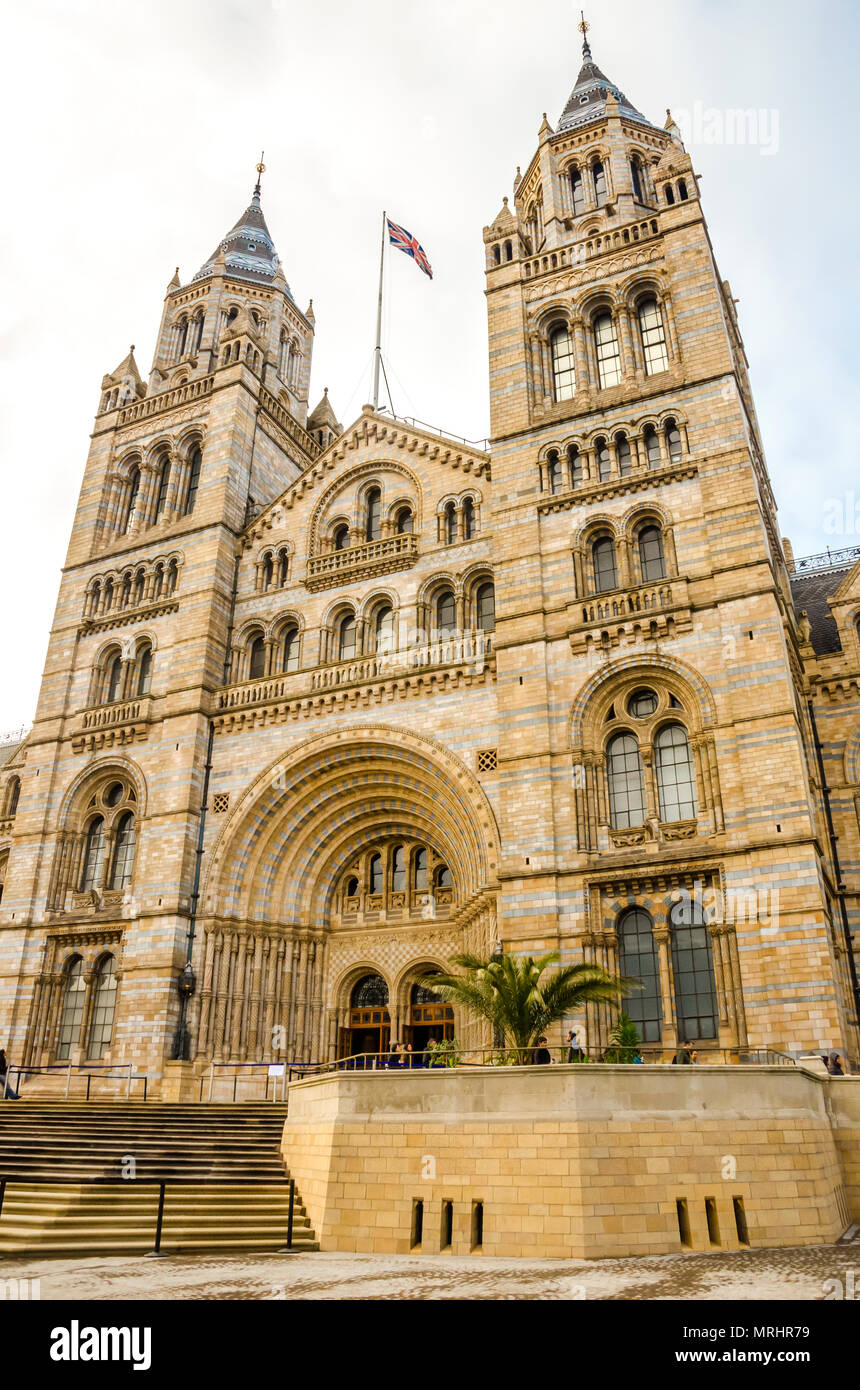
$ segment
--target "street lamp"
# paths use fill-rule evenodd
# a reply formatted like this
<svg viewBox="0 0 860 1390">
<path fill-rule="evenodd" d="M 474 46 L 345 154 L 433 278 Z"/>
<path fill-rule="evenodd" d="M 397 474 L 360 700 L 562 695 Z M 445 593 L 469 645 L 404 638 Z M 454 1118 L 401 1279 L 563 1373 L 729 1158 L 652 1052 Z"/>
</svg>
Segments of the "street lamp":
<svg viewBox="0 0 860 1390">
<path fill-rule="evenodd" d="M 179 1022 L 174 1042 L 174 1060 L 189 1060 L 190 1042 L 187 1024 L 188 1003 L 195 990 L 196 980 L 190 961 L 187 961 L 177 980 L 177 988 L 181 1001 Z"/>
</svg>

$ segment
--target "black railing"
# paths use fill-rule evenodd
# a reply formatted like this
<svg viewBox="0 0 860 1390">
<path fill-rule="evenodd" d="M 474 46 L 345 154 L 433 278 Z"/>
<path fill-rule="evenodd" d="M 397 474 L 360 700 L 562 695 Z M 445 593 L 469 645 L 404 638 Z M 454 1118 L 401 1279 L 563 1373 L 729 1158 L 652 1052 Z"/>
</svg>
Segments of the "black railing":
<svg viewBox="0 0 860 1390">
<path fill-rule="evenodd" d="M 174 1186 L 193 1186 L 222 1185 L 255 1187 L 275 1185 L 270 1180 L 225 1178 L 218 1181 L 211 1179 L 172 1177 L 168 1179 L 162 1178 L 136 1179 L 131 1183 L 135 1187 L 158 1185 L 159 1193 L 154 1244 L 146 1257 L 157 1257 L 161 1255 L 161 1249 L 167 1188 L 168 1182 Z M 60 1186 L 85 1186 L 108 1185 L 127 1190 L 127 1184 L 113 1177 L 97 1177 L 83 1178 L 35 1176 L 15 1174 L 0 1175 L 0 1216 L 1 1218 L 8 1184 Z M 295 1200 L 295 1179 L 289 1178 L 288 1182 L 288 1209 L 286 1245 L 277 1249 L 293 1251 Z"/>
</svg>

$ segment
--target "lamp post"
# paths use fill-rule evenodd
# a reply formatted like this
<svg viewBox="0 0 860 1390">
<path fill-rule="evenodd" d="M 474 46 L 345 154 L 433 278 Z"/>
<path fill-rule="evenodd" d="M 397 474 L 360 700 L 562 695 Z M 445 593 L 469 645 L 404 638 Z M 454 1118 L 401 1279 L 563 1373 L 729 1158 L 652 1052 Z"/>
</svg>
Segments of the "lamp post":
<svg viewBox="0 0 860 1390">
<path fill-rule="evenodd" d="M 177 980 L 177 989 L 180 996 L 180 1016 L 174 1046 L 174 1059 L 179 1060 L 189 1060 L 190 1046 L 190 1040 L 187 1022 L 188 1003 L 195 990 L 196 980 L 190 961 L 187 961 Z"/>
</svg>

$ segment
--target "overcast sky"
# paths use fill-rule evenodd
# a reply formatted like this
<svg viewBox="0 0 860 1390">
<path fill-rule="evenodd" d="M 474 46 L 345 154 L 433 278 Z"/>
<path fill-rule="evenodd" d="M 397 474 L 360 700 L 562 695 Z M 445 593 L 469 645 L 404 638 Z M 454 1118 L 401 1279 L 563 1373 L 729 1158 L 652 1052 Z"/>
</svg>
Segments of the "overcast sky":
<svg viewBox="0 0 860 1390">
<path fill-rule="evenodd" d="M 310 404 L 328 387 L 339 420 L 349 424 L 369 395 L 382 207 L 420 238 L 434 267 L 432 284 L 404 257 L 391 253 L 386 339 L 395 409 L 477 440 L 489 431 L 482 233 L 534 151 L 543 110 L 555 126 L 580 66 L 579 14 L 564 0 L 304 0 L 157 0 L 11 4 L 3 4 L 4 78 L 0 93 L 6 209 L 0 227 L 4 290 L 0 304 L 0 415 L 3 479 L 0 550 L 4 630 L 0 733 L 31 719 L 102 375 L 120 363 L 132 341 L 144 376 L 150 368 L 164 291 L 177 263 L 184 282 L 199 268 L 248 203 L 260 149 L 265 147 L 264 212 L 298 306 L 313 298 L 317 327 Z M 736 296 L 781 523 L 799 555 L 860 543 L 858 444 L 858 45 L 860 6 L 853 0 L 591 0 L 586 13 L 595 60 L 648 118 L 662 125 L 667 107 L 690 116 L 690 143 L 718 261 Z M 759 112 L 759 146 L 714 140 L 722 113 L 735 107 Z"/>
</svg>

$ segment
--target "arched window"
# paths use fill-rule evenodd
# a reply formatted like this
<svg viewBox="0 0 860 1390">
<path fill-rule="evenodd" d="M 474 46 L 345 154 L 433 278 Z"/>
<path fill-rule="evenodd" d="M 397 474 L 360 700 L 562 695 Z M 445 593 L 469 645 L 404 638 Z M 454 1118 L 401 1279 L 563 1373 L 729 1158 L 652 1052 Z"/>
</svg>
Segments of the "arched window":
<svg viewBox="0 0 860 1390">
<path fill-rule="evenodd" d="M 618 587 L 615 546 L 613 540 L 609 537 L 601 537 L 595 541 L 592 547 L 592 558 L 595 592 L 599 593 L 610 592 Z"/>
<path fill-rule="evenodd" d="M 184 507 L 184 515 L 190 515 L 193 511 L 195 505 L 199 484 L 202 461 L 202 454 L 199 446 L 195 446 L 192 450 L 190 457 L 190 463 L 187 489 Z"/>
<path fill-rule="evenodd" d="M 284 587 L 287 581 L 289 573 L 289 555 L 286 548 L 281 548 L 277 554 L 277 582 L 280 587 Z"/>
<path fill-rule="evenodd" d="M 453 885 L 453 880 L 451 872 L 447 865 L 442 864 L 437 867 L 434 877 L 434 883 L 437 888 L 451 888 Z"/>
<path fill-rule="evenodd" d="M 671 822 L 695 819 L 697 812 L 697 804 L 694 765 L 686 731 L 681 725 L 673 724 L 661 729 L 654 740 L 656 774 L 661 822 Z"/>
<path fill-rule="evenodd" d="M 261 587 L 265 592 L 271 587 L 273 579 L 273 560 L 271 554 L 267 554 L 263 562 L 261 577 Z"/>
<path fill-rule="evenodd" d="M 266 653 L 264 637 L 258 635 L 252 639 L 249 651 L 249 668 L 248 679 L 259 679 L 265 676 Z"/>
<path fill-rule="evenodd" d="M 595 197 L 598 208 L 606 205 L 608 194 L 605 170 L 602 162 L 598 160 L 592 166 L 592 171 L 594 186 Z"/>
<path fill-rule="evenodd" d="M 83 960 L 79 957 L 75 957 L 66 969 L 66 981 L 58 1036 L 57 1055 L 58 1060 L 65 1060 L 69 1058 L 71 1050 L 78 1045 L 83 1018 L 86 989 L 86 983 L 83 976 Z"/>
<path fill-rule="evenodd" d="M 626 435 L 620 434 L 615 438 L 616 451 L 619 467 L 621 477 L 628 476 L 632 473 L 632 456 L 630 443 Z"/>
<path fill-rule="evenodd" d="M 112 889 L 124 889 L 131 883 L 136 837 L 136 828 L 133 814 L 129 811 L 122 815 L 116 825 L 113 860 L 108 887 Z"/>
<path fill-rule="evenodd" d="M 631 160 L 630 165 L 634 196 L 637 201 L 641 203 L 644 201 L 643 196 L 641 169 L 639 159 L 635 158 Z"/>
<path fill-rule="evenodd" d="M 639 304 L 638 315 L 646 374 L 651 375 L 667 370 L 668 362 L 663 314 L 656 298 L 652 296 L 645 299 Z"/>
<path fill-rule="evenodd" d="M 177 358 L 181 358 L 185 353 L 188 334 L 188 321 L 184 314 L 179 323 Z"/>
<path fill-rule="evenodd" d="M 389 603 L 382 606 L 376 611 L 374 622 L 374 631 L 375 649 L 378 654 L 386 655 L 392 653 L 395 649 L 395 621 L 393 608 Z"/>
<path fill-rule="evenodd" d="M 110 660 L 107 670 L 107 675 L 105 697 L 106 703 L 112 703 L 121 699 L 123 670 L 121 657 L 118 652 Z"/>
<path fill-rule="evenodd" d="M 661 464 L 661 453 L 659 439 L 653 426 L 646 426 L 643 432 L 643 438 L 645 446 L 648 465 L 649 469 L 658 469 Z"/>
<path fill-rule="evenodd" d="M 405 892 L 407 884 L 406 873 L 406 853 L 403 846 L 397 846 L 394 851 L 392 859 L 392 892 Z"/>
<path fill-rule="evenodd" d="M 472 498 L 467 497 L 464 501 L 462 510 L 463 530 L 463 539 L 468 540 L 473 539 L 475 532 L 475 511 L 474 502 Z"/>
<path fill-rule="evenodd" d="M 679 196 L 682 201 L 688 200 L 688 190 L 686 181 L 684 179 L 680 179 L 678 183 L 678 190 Z"/>
<path fill-rule="evenodd" d="M 369 890 L 371 895 L 377 896 L 382 895 L 384 886 L 383 865 L 382 856 L 379 854 L 375 854 L 370 858 L 369 869 Z"/>
<path fill-rule="evenodd" d="M 427 877 L 428 857 L 426 849 L 420 849 L 415 853 L 413 872 L 413 886 L 415 891 L 425 891 L 427 888 Z"/>
<path fill-rule="evenodd" d="M 563 489 L 563 467 L 557 451 L 553 451 L 548 455 L 547 462 L 547 475 L 549 486 L 549 490 L 553 493 L 560 493 Z"/>
<path fill-rule="evenodd" d="M 340 524 L 335 530 L 333 537 L 334 547 L 335 551 L 342 551 L 349 548 L 350 535 L 348 526 L 345 524 Z"/>
<path fill-rule="evenodd" d="M 106 844 L 104 819 L 100 816 L 96 816 L 89 825 L 86 835 L 80 892 L 90 892 L 101 886 L 102 874 Z"/>
<path fill-rule="evenodd" d="M 494 262 L 497 266 L 501 264 L 501 247 L 497 243 L 493 248 L 493 256 Z"/>
<path fill-rule="evenodd" d="M 456 627 L 456 604 L 454 594 L 451 589 L 445 589 L 438 595 L 436 603 L 436 624 L 440 636 L 445 636 L 455 631 Z"/>
<path fill-rule="evenodd" d="M 350 876 L 346 881 L 344 893 L 347 898 L 354 898 L 358 896 L 359 892 L 359 882 L 358 878 L 354 876 Z"/>
<path fill-rule="evenodd" d="M 354 659 L 356 653 L 356 644 L 357 634 L 356 621 L 353 614 L 348 614 L 340 620 L 338 640 L 338 659 L 342 661 Z"/>
<path fill-rule="evenodd" d="M 137 656 L 136 689 L 137 698 L 150 694 L 152 663 L 152 647 L 146 643 L 140 650 Z"/>
<path fill-rule="evenodd" d="M 125 608 L 129 606 L 131 599 L 131 587 L 132 583 L 131 576 L 127 574 L 123 579 L 120 597 L 120 607 Z"/>
<path fill-rule="evenodd" d="M 166 575 L 166 591 L 168 595 L 172 595 L 175 590 L 178 577 L 178 565 L 176 560 L 171 560 L 168 565 Z"/>
<path fill-rule="evenodd" d="M 143 602 L 145 591 L 145 571 L 141 569 L 137 571 L 135 578 L 133 601 L 135 606 Z"/>
<path fill-rule="evenodd" d="M 576 488 L 581 486 L 583 481 L 583 461 L 577 445 L 571 445 L 568 450 L 568 456 L 572 486 Z"/>
<path fill-rule="evenodd" d="M 20 795 L 20 780 L 17 776 L 13 776 L 9 782 L 7 796 L 7 816 L 11 818 L 15 816 L 17 811 Z"/>
<path fill-rule="evenodd" d="M 116 960 L 112 954 L 104 957 L 99 967 L 95 983 L 95 988 L 87 1054 L 89 1059 L 96 1060 L 104 1056 L 110 1045 L 112 1036 L 115 1011 L 117 986 L 116 973 Z"/>
<path fill-rule="evenodd" d="M 631 732 L 620 732 L 612 738 L 607 748 L 607 776 L 609 795 L 611 824 L 614 828 L 621 829 L 642 825 L 645 821 L 646 809 L 643 768 L 638 740 Z"/>
<path fill-rule="evenodd" d="M 162 517 L 165 510 L 171 467 L 169 455 L 165 454 L 160 458 L 155 510 L 155 522 L 159 521 Z"/>
<path fill-rule="evenodd" d="M 599 384 L 601 388 L 611 387 L 621 382 L 620 353 L 617 335 L 612 316 L 608 313 L 601 313 L 594 320 L 594 333 L 598 367 Z"/>
<path fill-rule="evenodd" d="M 351 997 L 351 1008 L 383 1008 L 387 1006 L 389 1001 L 388 987 L 382 976 L 372 974 L 364 977 L 354 986 Z"/>
<path fill-rule="evenodd" d="M 609 446 L 605 438 L 601 438 L 596 441 L 595 448 L 598 466 L 599 481 L 609 481 L 611 470 L 611 458 Z"/>
<path fill-rule="evenodd" d="M 662 1009 L 660 983 L 659 956 L 653 934 L 653 923 L 649 914 L 639 907 L 623 913 L 618 924 L 618 933 L 620 953 L 619 968 L 621 976 L 639 981 L 643 988 L 632 992 L 625 1000 L 624 1008 L 636 1026 L 643 1042 L 660 1042 L 662 1032 Z"/>
<path fill-rule="evenodd" d="M 559 327 L 551 334 L 551 352 L 554 398 L 556 402 L 573 399 L 576 387 L 574 343 L 567 327 Z"/>
<path fill-rule="evenodd" d="M 570 178 L 573 214 L 577 216 L 583 213 L 585 209 L 585 196 L 583 180 L 581 170 L 575 166 L 570 169 Z"/>
<path fill-rule="evenodd" d="M 162 594 L 164 582 L 164 566 L 160 564 L 155 567 L 153 586 L 153 599 L 159 598 Z"/>
<path fill-rule="evenodd" d="M 446 504 L 444 512 L 444 528 L 445 540 L 447 544 L 454 544 L 457 540 L 457 523 L 456 508 L 454 502 L 450 502 Z"/>
<path fill-rule="evenodd" d="M 638 544 L 641 578 L 643 583 L 649 583 L 661 580 L 666 576 L 665 562 L 662 533 L 659 526 L 652 524 L 641 528 L 638 537 Z"/>
<path fill-rule="evenodd" d="M 665 184 L 665 197 L 667 205 L 674 205 L 675 199 L 674 191 L 670 183 Z"/>
<path fill-rule="evenodd" d="M 700 907 L 695 901 L 682 901 L 673 905 L 670 914 L 670 921 L 676 1012 L 679 1040 L 689 1041 L 714 1039 L 718 1037 L 717 1006 L 711 938 Z"/>
<path fill-rule="evenodd" d="M 409 507 L 404 507 L 398 511 L 396 519 L 396 531 L 398 535 L 408 534 L 412 534 L 414 529 L 414 521 L 412 512 Z"/>
<path fill-rule="evenodd" d="M 367 495 L 365 507 L 366 526 L 365 531 L 367 543 L 379 540 L 381 535 L 381 492 L 379 488 L 372 488 Z"/>
<path fill-rule="evenodd" d="M 513 258 L 513 250 L 512 243 L 509 239 L 504 245 L 506 261 L 510 262 Z"/>
<path fill-rule="evenodd" d="M 666 425 L 666 438 L 667 446 L 670 462 L 673 464 L 679 463 L 682 458 L 682 445 L 681 434 L 674 420 L 669 420 Z"/>
<path fill-rule="evenodd" d="M 298 629 L 292 626 L 287 628 L 284 634 L 281 657 L 281 668 L 283 672 L 293 672 L 299 669 L 300 642 Z"/>
<path fill-rule="evenodd" d="M 493 632 L 495 628 L 495 604 L 494 585 L 490 582 L 486 582 L 479 587 L 476 594 L 476 606 L 477 628 L 485 632 Z"/>
<path fill-rule="evenodd" d="M 121 529 L 124 533 L 128 533 L 133 519 L 140 487 L 140 470 L 138 466 L 134 465 L 128 476 L 126 498 L 125 513 Z"/>
</svg>

